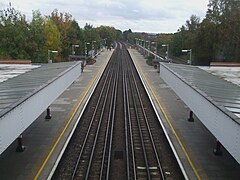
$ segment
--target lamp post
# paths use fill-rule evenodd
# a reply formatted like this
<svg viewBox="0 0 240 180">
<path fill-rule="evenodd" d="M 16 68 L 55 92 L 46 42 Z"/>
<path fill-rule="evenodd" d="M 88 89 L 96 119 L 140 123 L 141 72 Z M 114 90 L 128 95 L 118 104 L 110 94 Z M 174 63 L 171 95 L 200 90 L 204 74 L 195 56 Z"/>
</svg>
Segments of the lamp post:
<svg viewBox="0 0 240 180">
<path fill-rule="evenodd" d="M 157 55 L 157 42 L 153 41 L 151 43 L 152 45 L 155 44 L 155 52 Z"/>
<path fill-rule="evenodd" d="M 96 43 L 96 41 L 92 41 L 92 58 L 94 55 L 94 43 Z"/>
<path fill-rule="evenodd" d="M 138 39 L 138 42 L 139 46 L 143 46 L 142 39 Z"/>
<path fill-rule="evenodd" d="M 147 43 L 145 45 L 147 50 L 148 48 L 148 57 L 149 55 L 149 48 L 150 50 L 149 46 L 150 42 L 148 41 L 144 42 Z"/>
<path fill-rule="evenodd" d="M 142 46 L 143 54 L 145 54 L 145 48 L 144 50 L 145 46 L 145 40 L 141 40 L 142 42 Z"/>
<path fill-rule="evenodd" d="M 166 51 L 167 57 L 167 61 L 169 58 L 169 44 L 163 44 L 162 47 L 167 47 L 167 53 Z"/>
<path fill-rule="evenodd" d="M 51 58 L 50 53 L 58 53 L 58 51 L 54 50 L 48 50 L 48 63 L 52 63 L 52 62 Z"/>
<path fill-rule="evenodd" d="M 101 52 L 102 48 L 102 43 L 100 39 L 99 44 L 99 49 Z"/>
<path fill-rule="evenodd" d="M 157 59 L 157 42 L 153 41 L 152 40 L 151 44 L 155 44 L 155 53 L 154 51 L 155 55 L 155 59 Z"/>
<path fill-rule="evenodd" d="M 76 45 L 72 45 L 72 55 L 74 55 L 75 54 L 74 47 L 79 47 L 79 45 L 77 43 Z"/>
<path fill-rule="evenodd" d="M 186 53 L 190 52 L 190 60 L 188 60 L 188 64 L 190 64 L 191 66 L 192 62 L 192 49 L 190 49 L 184 50 L 186 49 L 182 50 L 182 52 Z"/>
<path fill-rule="evenodd" d="M 84 44 L 85 50 L 85 55 L 87 58 L 87 45 L 91 44 L 89 42 L 85 42 Z"/>
<path fill-rule="evenodd" d="M 105 38 L 104 41 L 105 45 L 104 43 L 105 49 L 106 47 L 107 42 L 106 44 L 107 38 Z"/>
<path fill-rule="evenodd" d="M 50 57 L 51 53 L 58 53 L 58 51 L 54 50 L 48 50 L 48 63 L 52 63 L 51 56 Z M 51 117 L 50 108 L 48 105 L 47 112 L 47 116 L 46 114 L 45 119 L 51 119 L 52 115 Z M 21 145 L 21 144 L 20 143 L 20 145 Z"/>
<path fill-rule="evenodd" d="M 135 37 L 136 45 L 138 44 L 138 39 L 136 38 Z"/>
</svg>

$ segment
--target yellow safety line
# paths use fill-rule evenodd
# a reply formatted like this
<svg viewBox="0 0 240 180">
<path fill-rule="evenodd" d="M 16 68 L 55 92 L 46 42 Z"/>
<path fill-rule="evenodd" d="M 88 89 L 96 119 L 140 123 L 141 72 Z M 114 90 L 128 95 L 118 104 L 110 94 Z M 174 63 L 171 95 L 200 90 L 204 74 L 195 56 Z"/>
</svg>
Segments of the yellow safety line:
<svg viewBox="0 0 240 180">
<path fill-rule="evenodd" d="M 148 81 L 149 81 L 147 77 L 145 75 L 141 67 L 133 60 L 138 68 L 140 69 L 141 74 L 142 74 L 145 81 L 148 85 L 148 86 L 152 92 L 157 102 L 167 121 L 175 136 L 185 155 L 189 163 L 195 174 L 199 180 L 201 179 L 200 176 L 197 171 L 186 150 L 184 146 L 176 132 L 169 119 L 163 108 L 156 95 L 154 90 L 152 88 Z"/>
<path fill-rule="evenodd" d="M 68 121 L 63 130 L 59 136 L 53 147 L 51 149 L 49 153 L 41 166 L 36 175 L 34 178 L 34 180 L 37 180 L 39 176 L 46 164 L 50 158 L 52 154 L 62 137 L 72 120 L 81 104 L 84 98 L 85 98 L 92 86 L 95 81 L 100 73 L 102 69 L 104 64 L 102 64 L 100 68 L 94 78 L 95 79 L 92 79 L 88 85 L 87 91 L 86 91 L 84 95 L 79 102 L 76 108 Z"/>
</svg>

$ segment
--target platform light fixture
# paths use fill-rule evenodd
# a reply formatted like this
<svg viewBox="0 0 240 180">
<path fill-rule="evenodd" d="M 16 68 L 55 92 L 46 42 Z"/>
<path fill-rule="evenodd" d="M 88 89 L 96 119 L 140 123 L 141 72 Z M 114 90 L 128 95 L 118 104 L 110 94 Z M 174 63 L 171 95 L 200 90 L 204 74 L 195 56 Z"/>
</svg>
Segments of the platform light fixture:
<svg viewBox="0 0 240 180">
<path fill-rule="evenodd" d="M 105 48 L 107 43 L 107 38 L 105 38 L 103 39 L 105 44 L 104 43 Z"/>
<path fill-rule="evenodd" d="M 54 50 L 48 50 L 48 63 L 52 63 L 52 61 L 50 57 L 50 53 L 58 53 L 58 51 Z"/>
<path fill-rule="evenodd" d="M 94 55 L 94 43 L 96 43 L 95 39 L 93 42 L 92 40 L 92 58 Z"/>
<path fill-rule="evenodd" d="M 153 41 L 152 40 L 151 44 L 155 44 L 155 47 L 156 51 L 155 52 L 157 56 L 157 42 Z"/>
<path fill-rule="evenodd" d="M 75 53 L 74 49 L 75 47 L 78 48 L 80 46 L 77 44 L 73 45 L 72 46 L 72 55 L 76 54 Z"/>
<path fill-rule="evenodd" d="M 145 41 L 146 44 L 145 45 L 146 49 L 148 49 L 147 53 L 148 51 L 148 56 L 150 56 L 150 51 L 149 53 L 150 49 L 150 41 L 146 40 L 148 41 Z"/>
<path fill-rule="evenodd" d="M 182 51 L 182 52 L 187 53 L 189 52 L 190 56 L 190 60 L 188 60 L 188 64 L 190 64 L 191 66 L 192 62 L 192 49 L 185 49 L 183 50 Z"/>
<path fill-rule="evenodd" d="M 136 42 L 136 45 L 140 44 L 139 43 L 138 44 L 139 40 L 138 38 L 135 38 Z"/>
<path fill-rule="evenodd" d="M 85 50 L 85 55 L 87 58 L 87 45 L 91 45 L 90 44 L 89 42 L 85 42 L 84 44 Z"/>
<path fill-rule="evenodd" d="M 167 61 L 169 58 L 169 44 L 163 44 L 162 47 L 167 47 L 166 56 L 167 54 Z"/>
</svg>

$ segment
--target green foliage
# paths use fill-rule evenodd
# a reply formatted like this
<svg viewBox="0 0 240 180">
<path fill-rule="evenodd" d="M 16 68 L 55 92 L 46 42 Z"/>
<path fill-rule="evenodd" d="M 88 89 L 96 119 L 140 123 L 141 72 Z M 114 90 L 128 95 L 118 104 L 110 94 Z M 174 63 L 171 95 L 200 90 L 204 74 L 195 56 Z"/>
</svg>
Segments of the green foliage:
<svg viewBox="0 0 240 180">
<path fill-rule="evenodd" d="M 193 63 L 199 65 L 208 65 L 212 61 L 240 61 L 240 1 L 226 0 L 210 0 L 208 5 L 208 9 L 205 17 L 200 23 L 200 19 L 194 15 L 191 16 L 189 20 L 186 21 L 186 25 L 182 26 L 177 33 L 174 34 L 172 40 L 170 44 L 171 54 L 178 57 L 182 56 L 181 49 L 192 49 L 193 53 Z"/>
<path fill-rule="evenodd" d="M 33 17 L 32 21 L 29 26 L 30 30 L 30 37 L 31 41 L 29 41 L 29 52 L 28 50 L 29 56 L 30 56 L 33 63 L 41 62 L 47 59 L 45 51 L 44 46 L 45 45 L 47 40 L 45 35 L 44 34 L 44 18 L 41 14 L 40 11 L 33 11 Z"/>
<path fill-rule="evenodd" d="M 181 56 L 181 51 L 183 48 L 183 34 L 182 32 L 178 32 L 174 34 L 171 42 L 170 45 L 171 49 L 170 47 L 171 54 L 174 56 L 178 56 L 177 57 Z"/>
<path fill-rule="evenodd" d="M 50 18 L 54 23 L 57 27 L 60 34 L 60 48 L 62 52 L 61 54 L 63 59 L 66 60 L 67 60 L 69 54 L 71 54 L 71 45 L 73 42 L 71 44 L 71 40 L 73 40 L 67 36 L 71 33 L 68 32 L 74 29 L 71 28 L 72 24 L 72 15 L 71 15 L 68 13 L 57 12 L 59 11 L 56 9 L 51 13 Z"/>
<path fill-rule="evenodd" d="M 101 26 L 96 28 L 96 31 L 99 35 L 101 40 L 102 39 L 106 39 L 107 41 L 106 40 L 106 45 L 109 46 L 112 44 L 113 44 L 113 43 L 116 38 L 116 33 L 117 33 L 115 29 L 115 28 L 107 26 Z M 104 43 L 99 41 L 98 44 L 100 44 L 101 42 L 101 44 Z"/>
<path fill-rule="evenodd" d="M 28 37 L 29 29 L 28 24 L 24 15 L 21 14 L 21 13 L 10 6 L 7 10 L 4 10 L 0 11 L 0 49 L 1 55 L 0 53 L 0 58 L 13 59 L 23 59 L 21 58 L 28 59 L 29 57 L 28 53 L 29 47 L 29 43 L 28 45 L 29 39 L 29 35 Z"/>
<path fill-rule="evenodd" d="M 44 36 L 46 37 L 46 41 L 43 48 L 44 50 L 44 52 L 48 52 L 48 50 L 57 50 L 59 54 L 60 52 L 61 54 L 61 35 L 55 23 L 50 19 L 46 19 L 45 23 L 44 24 Z M 46 58 L 45 61 L 47 60 Z"/>
<path fill-rule="evenodd" d="M 151 66 L 153 65 L 153 61 L 154 57 L 155 56 L 151 55 L 147 57 L 146 63 Z"/>
<path fill-rule="evenodd" d="M 209 0 L 208 9 L 206 13 L 206 17 L 201 21 L 199 17 L 192 15 L 186 22 L 175 34 L 160 34 L 153 36 L 146 33 L 135 33 L 130 29 L 123 32 L 112 27 L 106 26 L 101 26 L 96 28 L 89 24 L 87 24 L 81 29 L 76 20 L 73 19 L 71 14 L 59 12 L 56 8 L 49 16 L 42 16 L 39 11 L 33 11 L 33 17 L 31 22 L 27 22 L 25 16 L 20 12 L 14 9 L 11 5 L 7 8 L 0 11 L 0 59 L 30 59 L 34 62 L 47 62 L 47 54 L 48 50 L 58 50 L 57 60 L 67 60 L 69 54 L 71 54 L 73 45 L 77 44 L 79 47 L 74 49 L 77 55 L 85 55 L 85 44 L 88 42 L 86 46 L 88 51 L 94 47 L 95 50 L 106 43 L 107 46 L 111 46 L 116 39 L 127 41 L 131 43 L 135 43 L 137 38 L 155 42 L 157 46 L 157 52 L 164 56 L 166 52 L 166 47 L 162 47 L 163 44 L 168 44 L 170 50 L 169 54 L 172 56 L 188 58 L 188 55 L 182 53 L 181 49 L 192 49 L 193 63 L 199 65 L 207 65 L 212 61 L 240 61 L 240 1 L 234 0 Z"/>
<path fill-rule="evenodd" d="M 57 50 L 59 54 L 51 54 L 51 56 L 57 56 L 55 59 L 58 61 L 64 60 L 68 60 L 68 57 L 72 52 L 73 45 L 80 45 L 74 48 L 75 54 L 80 55 L 85 55 L 85 42 L 91 43 L 87 47 L 89 51 L 93 46 L 95 50 L 105 45 L 105 39 L 108 46 L 112 45 L 118 35 L 122 33 L 109 26 L 102 26 L 95 28 L 88 23 L 82 30 L 79 26 L 76 20 L 72 19 L 72 14 L 59 12 L 56 8 L 49 16 L 42 16 L 39 10 L 33 12 L 33 17 L 31 22 L 26 21 L 25 15 L 11 7 L 11 4 L 8 9 L 0 10 L 0 59 L 31 59 L 33 63 L 38 63 L 47 62 L 48 50 Z"/>
<path fill-rule="evenodd" d="M 69 50 L 70 50 L 72 45 L 79 45 L 79 47 L 75 48 L 74 49 L 76 55 L 83 55 L 84 53 L 84 39 L 83 30 L 81 29 L 80 28 L 77 22 L 75 21 L 77 20 L 73 20 L 71 23 L 71 25 L 68 30 L 67 33 L 68 50 L 68 54 L 70 53 Z"/>
<path fill-rule="evenodd" d="M 90 45 L 91 47 L 88 46 L 87 49 L 88 47 L 88 51 L 89 50 L 93 48 L 95 48 L 93 49 L 97 48 L 101 39 L 99 34 L 97 32 L 96 28 L 95 28 L 91 25 L 86 23 L 86 25 L 84 27 L 84 42 L 90 43 Z"/>
<path fill-rule="evenodd" d="M 124 40 L 122 31 L 120 30 L 116 30 L 116 39 L 119 40 Z"/>
<path fill-rule="evenodd" d="M 129 40 L 128 37 L 129 39 L 129 34 L 132 34 L 132 30 L 130 29 L 123 32 L 123 38 L 125 41 L 129 41 Z"/>
</svg>

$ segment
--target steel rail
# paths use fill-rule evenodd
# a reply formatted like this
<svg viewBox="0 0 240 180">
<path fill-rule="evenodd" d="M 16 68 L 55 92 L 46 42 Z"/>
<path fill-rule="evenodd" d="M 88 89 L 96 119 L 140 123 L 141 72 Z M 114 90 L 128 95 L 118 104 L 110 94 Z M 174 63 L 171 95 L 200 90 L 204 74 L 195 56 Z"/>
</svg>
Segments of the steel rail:
<svg viewBox="0 0 240 180">
<path fill-rule="evenodd" d="M 109 131 L 111 135 L 113 133 L 112 128 L 110 130 L 111 123 L 112 121 L 112 125 L 114 120 L 112 117 L 113 114 L 115 114 L 115 105 L 116 107 L 115 98 L 115 94 L 117 81 L 115 77 L 114 79 L 112 96 L 111 97 L 110 108 L 109 112 L 108 119 L 107 129 L 105 135 L 105 140 L 103 152 L 103 156 L 101 164 L 100 174 L 99 178 L 100 180 L 103 179 L 104 168 L 106 156 L 108 141 L 109 133 Z M 110 138 L 110 143 L 111 141 L 111 136 Z M 109 158 L 107 159 L 108 161 L 109 163 Z M 106 176 L 108 176 L 107 174 Z M 115 75 L 116 77 L 116 74 Z"/>
<path fill-rule="evenodd" d="M 128 139 L 128 112 L 130 112 L 126 109 L 128 109 L 127 105 L 126 105 L 128 101 L 127 100 L 127 94 L 126 90 L 127 88 L 126 79 L 126 75 L 124 71 L 122 72 L 123 74 L 123 90 L 124 98 L 123 96 L 124 102 L 124 121 L 125 125 L 124 123 L 125 133 L 125 142 L 126 154 L 126 158 L 127 174 L 127 178 L 128 180 L 132 179 L 130 177 L 130 163 L 129 156 Z M 136 180 L 136 173 L 133 174 L 135 174 L 134 179 Z M 134 168 L 135 170 L 135 167 Z"/>
<path fill-rule="evenodd" d="M 140 123 L 139 111 L 137 106 L 137 102 L 135 101 L 137 101 L 134 91 L 134 86 L 131 82 L 130 85 L 130 89 L 132 94 L 133 102 L 135 113 L 137 120 L 137 124 L 140 137 L 142 149 L 145 165 L 146 167 L 147 179 L 151 179 L 150 171 L 149 166 L 147 155 L 147 153 L 145 147 L 144 139 L 141 126 Z M 129 78 L 130 81 L 130 74 L 128 74 Z"/>
<path fill-rule="evenodd" d="M 140 101 L 141 108 L 144 116 L 144 119 L 146 123 L 148 131 L 151 141 L 152 146 L 154 150 L 155 156 L 157 160 L 158 164 L 158 166 L 161 176 L 162 179 L 164 180 L 165 178 L 162 165 L 160 160 L 159 157 L 156 146 L 155 145 L 155 144 L 151 130 L 149 124 L 143 104 L 140 94 L 136 80 L 135 76 L 134 75 L 133 69 L 131 69 L 131 73 L 133 78 L 137 93 L 139 101 Z"/>
<path fill-rule="evenodd" d="M 164 180 L 165 178 L 162 165 L 160 160 L 159 157 L 155 144 L 151 130 L 149 124 L 148 119 L 146 115 L 146 113 L 143 106 L 143 102 L 142 102 L 141 98 L 138 99 L 140 99 L 140 103 L 144 114 L 144 118 L 147 125 L 148 130 L 150 137 L 152 143 L 151 143 L 154 150 L 155 154 L 158 164 L 158 165 L 162 179 Z M 136 80 L 135 77 L 133 77 L 134 79 L 135 86 L 137 86 Z M 138 89 L 137 88 L 137 93 L 139 97 L 140 97 L 140 94 Z"/>
<path fill-rule="evenodd" d="M 103 179 L 104 164 L 105 162 L 107 148 L 108 142 L 108 138 L 111 120 L 111 115 L 113 104 L 114 93 L 112 93 L 110 107 L 108 118 L 107 128 L 106 131 L 105 136 L 105 140 L 103 152 L 103 154 L 102 152 L 103 156 L 101 164 L 100 174 L 99 178 L 100 180 Z"/>
<path fill-rule="evenodd" d="M 116 109 L 117 95 L 118 84 L 119 72 L 119 65 L 118 63 L 116 74 L 115 88 L 113 89 L 115 90 L 114 93 L 114 102 L 112 116 L 112 122 L 111 131 L 109 143 L 110 143 L 108 155 L 108 160 L 107 169 L 106 180 L 110 179 L 109 178 L 110 172 L 110 167 L 112 151 L 113 135 L 115 120 L 115 113 Z"/>
<path fill-rule="evenodd" d="M 91 121 L 86 134 L 84 138 L 84 141 L 80 152 L 78 156 L 78 158 L 74 167 L 74 169 L 71 179 L 73 180 L 75 177 L 77 170 L 77 169 L 79 165 L 80 160 L 82 156 L 83 151 L 85 146 L 90 132 L 95 116 L 97 112 L 98 107 L 100 103 L 100 101 L 103 95 L 104 89 L 108 81 L 107 80 L 108 75 L 110 74 L 110 70 L 109 69 L 106 77 L 106 78 L 104 82 L 103 87 L 99 96 L 94 112 L 92 116 Z M 112 78 L 112 74 L 111 73 L 110 78 Z"/>
<path fill-rule="evenodd" d="M 125 77 L 126 83 L 125 83 L 126 99 L 127 104 L 128 118 L 127 116 L 128 120 L 129 129 L 130 139 L 131 150 L 132 158 L 133 172 L 134 180 L 138 179 L 137 178 L 137 174 L 136 163 L 135 154 L 134 145 L 133 134 L 131 121 L 130 110 L 130 99 L 128 91 L 129 86 L 129 82 L 127 80 L 127 68 L 126 70 Z"/>
<path fill-rule="evenodd" d="M 158 166 L 158 170 L 159 168 L 160 174 L 162 179 L 166 179 L 165 178 L 161 162 L 160 161 L 158 153 L 156 149 L 155 143 L 151 131 L 147 118 L 146 113 L 144 109 L 143 103 L 141 98 L 140 94 L 136 80 L 136 79 L 133 72 L 133 68 L 129 68 L 134 82 L 135 88 L 137 93 L 141 108 L 148 131 L 151 141 L 151 144 L 154 151 L 155 156 L 157 160 Z M 131 67 L 130 63 L 127 64 L 129 64 L 128 67 Z"/>
<path fill-rule="evenodd" d="M 112 82 L 113 80 L 114 82 L 114 77 L 113 79 L 111 78 L 108 85 L 109 85 L 107 89 L 106 95 L 104 99 L 103 107 L 101 109 L 101 113 L 98 125 L 96 134 L 95 135 L 94 142 L 90 157 L 89 162 L 87 169 L 86 175 L 85 176 L 85 180 L 88 180 L 89 179 L 89 175 L 93 159 L 93 157 L 96 147 L 97 142 L 99 135 L 100 129 L 102 122 L 105 109 L 107 101 L 109 91 L 111 86 L 110 86 Z M 110 111 L 109 113 L 111 113 Z"/>
</svg>

